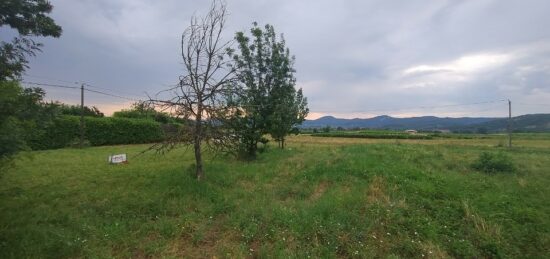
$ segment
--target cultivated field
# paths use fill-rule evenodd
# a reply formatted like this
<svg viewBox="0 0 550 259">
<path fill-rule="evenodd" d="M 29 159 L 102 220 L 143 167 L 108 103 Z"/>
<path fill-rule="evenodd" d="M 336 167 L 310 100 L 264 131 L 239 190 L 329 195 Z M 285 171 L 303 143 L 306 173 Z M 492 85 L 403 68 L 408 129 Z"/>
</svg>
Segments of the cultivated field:
<svg viewBox="0 0 550 259">
<path fill-rule="evenodd" d="M 272 146 L 254 162 L 236 161 L 230 157 L 206 155 L 206 180 L 197 183 L 192 177 L 193 154 L 182 149 L 163 155 L 149 153 L 138 155 L 148 145 L 116 146 L 29 152 L 19 155 L 14 167 L 2 173 L 0 180 L 0 258 L 50 257 L 54 258 L 81 257 L 103 258 L 114 257 L 202 257 L 213 258 L 272 257 L 314 258 L 323 257 L 441 258 L 452 257 L 521 257 L 542 258 L 550 255 L 550 135 L 523 134 L 515 137 L 512 151 L 500 146 L 506 144 L 506 136 L 496 135 L 485 138 L 464 139 L 460 138 L 414 139 L 370 139 L 299 136 L 288 139 L 288 149 L 283 151 Z M 517 169 L 514 173 L 487 174 L 473 170 L 471 165 L 483 151 L 504 152 L 510 156 Z M 107 165 L 107 155 L 126 152 L 129 156 L 129 165 Z"/>
</svg>

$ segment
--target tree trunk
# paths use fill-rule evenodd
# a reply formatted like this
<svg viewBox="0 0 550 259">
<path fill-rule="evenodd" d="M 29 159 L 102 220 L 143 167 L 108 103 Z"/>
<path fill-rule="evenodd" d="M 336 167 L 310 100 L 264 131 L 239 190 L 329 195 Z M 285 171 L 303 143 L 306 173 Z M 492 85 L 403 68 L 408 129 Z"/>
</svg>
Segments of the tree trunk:
<svg viewBox="0 0 550 259">
<path fill-rule="evenodd" d="M 281 149 L 284 149 L 285 141 L 284 137 L 282 138 L 281 139 Z"/>
<path fill-rule="evenodd" d="M 197 136 L 195 136 L 194 143 L 194 148 L 196 163 L 196 176 L 197 180 L 201 180 L 202 179 L 204 175 L 203 174 L 202 157 L 201 150 L 201 142 L 199 137 Z"/>
<path fill-rule="evenodd" d="M 256 156 L 257 146 L 257 142 L 253 141 L 252 141 L 249 146 L 248 149 L 248 154 L 249 158 L 255 158 Z"/>
<path fill-rule="evenodd" d="M 194 148 L 196 164 L 196 177 L 199 181 L 204 177 L 202 161 L 201 147 L 202 133 L 202 109 L 201 105 L 199 105 L 196 118 L 195 119 L 195 125 L 194 144 Z"/>
</svg>

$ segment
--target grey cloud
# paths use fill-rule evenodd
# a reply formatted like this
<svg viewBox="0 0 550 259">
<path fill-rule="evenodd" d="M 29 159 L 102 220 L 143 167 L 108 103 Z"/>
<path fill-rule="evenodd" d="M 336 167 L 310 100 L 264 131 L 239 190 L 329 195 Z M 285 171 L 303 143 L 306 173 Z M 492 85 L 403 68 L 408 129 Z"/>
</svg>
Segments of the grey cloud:
<svg viewBox="0 0 550 259">
<path fill-rule="evenodd" d="M 312 111 L 316 114 L 336 113 L 342 116 L 373 115 L 365 111 L 387 109 L 389 114 L 403 114 L 402 108 L 475 102 L 503 98 L 511 98 L 520 102 L 546 102 L 550 100 L 549 85 L 550 31 L 545 26 L 550 23 L 550 2 L 542 0 L 514 1 L 481 0 L 471 1 L 327 1 L 267 1 L 228 0 L 229 18 L 225 38 L 230 40 L 236 31 L 248 30 L 253 21 L 273 24 L 278 33 L 284 33 L 287 45 L 296 57 L 298 86 L 303 87 Z M 64 35 L 59 39 L 45 39 L 43 52 L 32 60 L 29 75 L 41 75 L 72 81 L 83 81 L 122 92 L 143 95 L 144 91 L 155 93 L 175 81 L 183 71 L 179 58 L 179 38 L 193 14 L 205 13 L 210 5 L 210 1 L 86 0 L 82 1 L 54 0 L 53 16 L 64 29 Z M 403 71 L 416 66 L 446 64 L 461 58 L 482 53 L 498 53 L 514 57 L 507 62 L 463 79 L 447 69 L 424 71 L 404 76 Z M 491 110 L 485 111 L 488 105 L 457 108 L 424 110 L 409 110 L 415 114 L 456 115 L 491 115 Z M 90 102 L 106 109 L 113 109 L 118 102 L 128 105 L 125 100 L 91 95 Z M 550 112 L 545 106 L 525 106 L 517 108 L 519 113 Z M 69 93 L 56 92 L 52 89 L 50 97 L 57 99 L 73 101 Z M 492 115 L 501 115 L 500 110 L 495 109 Z"/>
</svg>

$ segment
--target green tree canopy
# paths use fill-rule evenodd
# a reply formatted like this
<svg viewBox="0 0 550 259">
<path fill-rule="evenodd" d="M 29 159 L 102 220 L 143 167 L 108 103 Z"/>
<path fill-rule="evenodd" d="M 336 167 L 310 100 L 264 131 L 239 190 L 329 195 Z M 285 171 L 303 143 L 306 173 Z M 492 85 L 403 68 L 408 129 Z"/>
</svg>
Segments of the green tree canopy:
<svg viewBox="0 0 550 259">
<path fill-rule="evenodd" d="M 2 161 L 4 161 L 16 153 L 22 150 L 28 149 L 27 142 L 40 132 L 53 118 L 55 114 L 50 107 L 43 105 L 43 99 L 45 92 L 40 88 L 22 88 L 17 81 L 0 81 L 0 161 L 0 168 L 3 164 Z"/>
<path fill-rule="evenodd" d="M 55 101 L 57 102 L 52 102 L 44 104 L 45 107 L 49 107 L 54 112 L 57 114 L 66 115 L 80 116 L 82 110 L 80 105 L 71 105 L 59 102 Z M 104 117 L 104 113 L 101 112 L 97 107 L 93 106 L 92 107 L 84 106 L 83 111 L 83 115 L 85 116 L 96 117 Z"/>
<path fill-rule="evenodd" d="M 28 62 L 27 57 L 34 56 L 36 52 L 40 51 L 42 44 L 34 41 L 31 37 L 40 36 L 60 37 L 63 29 L 55 23 L 53 19 L 47 16 L 51 11 L 53 7 L 47 0 L 2 0 L 0 3 L 0 27 L 8 26 L 16 30 L 20 34 L 10 42 L 0 41 L 0 81 L 4 81 L 10 79 L 19 79 L 24 71 L 27 67 Z"/>
<path fill-rule="evenodd" d="M 157 121 L 157 122 L 165 124 L 170 123 L 185 123 L 185 120 L 170 115 L 169 113 L 158 111 L 148 102 L 139 101 L 132 104 L 132 107 L 129 109 L 124 109 L 113 113 L 113 117 L 127 118 L 142 119 L 149 119 Z"/>
<path fill-rule="evenodd" d="M 307 102 L 303 95 L 301 90 L 297 92 L 294 87 L 296 80 L 294 76 L 295 71 L 293 67 L 294 57 L 290 55 L 289 49 L 285 45 L 285 41 L 282 35 L 278 38 L 272 25 L 265 25 L 263 29 L 259 27 L 255 22 L 248 37 L 244 32 L 238 32 L 235 37 L 240 51 L 233 56 L 241 85 L 240 94 L 234 99 L 238 104 L 240 114 L 237 118 L 236 129 L 240 136 L 244 152 L 250 156 L 255 156 L 258 143 L 264 134 L 269 134 L 282 144 L 285 136 L 289 134 L 295 125 L 302 122 L 307 114 Z"/>
</svg>

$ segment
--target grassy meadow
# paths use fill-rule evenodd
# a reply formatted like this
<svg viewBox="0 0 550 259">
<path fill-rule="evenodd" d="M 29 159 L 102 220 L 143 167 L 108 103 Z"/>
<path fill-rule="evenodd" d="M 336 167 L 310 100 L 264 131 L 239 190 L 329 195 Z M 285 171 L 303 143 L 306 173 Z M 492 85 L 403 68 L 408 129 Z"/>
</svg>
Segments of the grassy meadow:
<svg viewBox="0 0 550 259">
<path fill-rule="evenodd" d="M 230 157 L 207 154 L 205 164 L 206 179 L 198 183 L 192 176 L 193 152 L 184 148 L 163 155 L 152 153 L 139 154 L 147 145 L 113 146 L 28 152 L 20 155 L 13 166 L 0 174 L 0 258 L 145 258 L 149 257 L 180 258 L 241 258 L 246 257 L 275 258 L 427 258 L 518 257 L 543 258 L 550 255 L 550 135 L 517 134 L 511 150 L 501 147 L 506 140 L 504 136 L 475 139 L 448 138 L 442 139 L 361 139 L 302 136 L 290 137 L 287 150 L 278 150 L 273 143 L 255 162 L 236 161 Z M 517 167 L 516 172 L 489 174 L 476 171 L 470 166 L 482 152 L 505 152 Z M 128 153 L 129 164 L 110 165 L 106 162 L 109 154 Z"/>
</svg>

